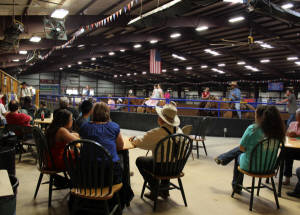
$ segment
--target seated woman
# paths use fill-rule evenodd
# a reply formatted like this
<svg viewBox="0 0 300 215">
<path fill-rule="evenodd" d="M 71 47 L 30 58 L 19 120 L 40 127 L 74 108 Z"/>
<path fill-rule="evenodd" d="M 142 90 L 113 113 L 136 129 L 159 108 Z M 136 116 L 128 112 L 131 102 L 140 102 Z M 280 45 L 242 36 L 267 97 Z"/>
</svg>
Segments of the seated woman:
<svg viewBox="0 0 300 215">
<path fill-rule="evenodd" d="M 218 156 L 215 160 L 217 164 L 227 165 L 229 163 L 233 160 L 235 160 L 234 170 L 232 183 L 233 189 L 237 183 L 238 184 L 242 185 L 243 181 L 243 174 L 238 171 L 238 166 L 245 171 L 249 171 L 251 153 L 254 148 L 259 142 L 265 138 L 271 138 L 276 139 L 283 142 L 285 140 L 285 136 L 284 125 L 279 112 L 275 106 L 261 106 L 256 109 L 255 115 L 255 123 L 249 126 L 246 130 L 240 142 L 240 146 L 235 148 L 232 150 Z M 234 191 L 237 193 L 241 193 L 241 188 L 238 188 L 239 189 Z M 268 156 L 269 159 L 273 156 Z M 238 177 L 241 180 L 237 181 Z"/>
<path fill-rule="evenodd" d="M 282 183 L 285 185 L 289 185 L 290 183 L 290 178 L 292 175 L 293 163 L 294 159 L 300 159 L 300 155 L 299 152 L 295 151 L 296 152 L 290 152 L 290 151 L 284 156 L 289 158 L 291 159 L 285 159 L 284 171 L 285 181 Z M 291 122 L 287 131 L 286 135 L 289 137 L 295 138 L 300 137 L 300 110 L 299 108 L 296 112 L 296 121 Z"/>
<path fill-rule="evenodd" d="M 90 139 L 95 141 L 99 143 L 110 152 L 114 166 L 113 173 L 114 171 L 113 183 L 116 184 L 123 183 L 123 187 L 120 191 L 120 196 L 122 208 L 123 208 L 125 204 L 130 202 L 133 197 L 133 193 L 129 184 L 126 184 L 122 177 L 122 169 L 120 163 L 120 159 L 117 153 L 117 149 L 122 149 L 124 144 L 120 130 L 120 126 L 110 120 L 110 111 L 108 106 L 103 102 L 94 104 L 93 115 L 93 121 L 86 123 L 81 127 L 80 132 L 80 136 L 84 139 Z"/>
<path fill-rule="evenodd" d="M 69 111 L 65 109 L 59 109 L 54 116 L 53 120 L 46 132 L 46 136 L 50 150 L 52 155 L 55 168 L 55 170 L 60 171 L 65 171 L 65 166 L 63 158 L 64 149 L 67 144 L 75 140 L 76 140 L 80 139 L 79 134 L 70 132 L 70 130 L 72 127 L 73 122 L 72 117 L 72 113 Z M 49 170 L 54 168 L 51 163 L 50 161 L 48 166 Z"/>
</svg>

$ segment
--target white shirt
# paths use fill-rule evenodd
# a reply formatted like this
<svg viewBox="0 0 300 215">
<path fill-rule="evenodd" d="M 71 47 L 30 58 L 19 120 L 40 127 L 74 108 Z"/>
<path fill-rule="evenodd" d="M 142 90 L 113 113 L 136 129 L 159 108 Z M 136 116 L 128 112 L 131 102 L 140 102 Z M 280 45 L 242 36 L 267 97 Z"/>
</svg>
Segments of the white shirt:
<svg viewBox="0 0 300 215">
<path fill-rule="evenodd" d="M 3 104 L 0 104 L 0 117 L 1 119 L 5 119 L 4 113 L 5 114 L 7 112 Z"/>
<path fill-rule="evenodd" d="M 31 96 L 31 92 L 27 87 L 25 88 L 21 88 L 20 91 L 20 97 L 24 97 L 28 96 L 31 97 L 32 95 Z"/>
</svg>

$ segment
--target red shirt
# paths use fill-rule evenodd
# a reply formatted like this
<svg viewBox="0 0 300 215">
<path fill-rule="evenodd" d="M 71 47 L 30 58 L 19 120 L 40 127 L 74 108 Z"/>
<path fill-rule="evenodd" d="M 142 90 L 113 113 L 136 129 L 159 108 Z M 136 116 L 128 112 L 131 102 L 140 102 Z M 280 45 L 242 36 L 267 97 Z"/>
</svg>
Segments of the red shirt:
<svg viewBox="0 0 300 215">
<path fill-rule="evenodd" d="M 202 98 L 208 98 L 210 94 L 210 92 L 204 92 L 206 91 L 202 92 Z"/>
<path fill-rule="evenodd" d="M 30 126 L 30 120 L 31 120 L 30 116 L 27 115 L 23 113 L 13 113 L 9 112 L 6 116 L 7 125 L 8 124 L 24 126 Z"/>
</svg>

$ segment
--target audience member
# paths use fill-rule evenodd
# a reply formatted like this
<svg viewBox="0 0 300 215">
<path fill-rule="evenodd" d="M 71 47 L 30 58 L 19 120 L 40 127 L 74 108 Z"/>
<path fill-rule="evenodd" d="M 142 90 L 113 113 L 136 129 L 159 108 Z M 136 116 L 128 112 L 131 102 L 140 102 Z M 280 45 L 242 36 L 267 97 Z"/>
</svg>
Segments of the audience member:
<svg viewBox="0 0 300 215">
<path fill-rule="evenodd" d="M 284 171 L 285 181 L 282 183 L 285 185 L 289 185 L 290 183 L 290 177 L 292 177 L 292 175 L 293 163 L 294 159 L 300 159 L 300 153 L 297 151 L 290 151 L 285 154 L 285 156 L 287 159 L 285 159 L 284 166 Z M 300 109 L 297 109 L 296 114 L 296 121 L 291 122 L 289 125 L 286 135 L 289 137 L 295 138 L 300 137 Z"/>
<path fill-rule="evenodd" d="M 73 121 L 71 112 L 65 109 L 59 109 L 61 110 L 57 110 L 56 114 L 55 114 L 52 122 L 46 132 L 46 137 L 52 156 L 53 156 L 54 166 L 52 166 L 51 162 L 48 162 L 50 166 L 47 167 L 50 169 L 55 168 L 55 170 L 59 171 L 63 171 L 65 170 L 65 166 L 63 158 L 64 148 L 67 144 L 75 140 L 76 140 L 80 139 L 79 134 L 70 132 L 70 130 L 72 127 Z"/>
<path fill-rule="evenodd" d="M 298 198 L 300 198 L 300 167 L 296 169 L 296 173 L 298 180 L 298 181 L 293 191 L 291 192 L 287 192 L 287 195 Z"/>
<path fill-rule="evenodd" d="M 53 115 L 55 115 L 57 111 L 61 109 L 65 109 L 71 112 L 73 117 L 73 120 L 77 120 L 79 116 L 79 115 L 78 111 L 74 108 L 69 106 L 69 99 L 66 97 L 61 97 L 59 103 L 59 108 L 54 111 Z"/>
<path fill-rule="evenodd" d="M 30 126 L 30 121 L 33 119 L 28 115 L 23 113 L 19 113 L 19 105 L 17 101 L 13 100 L 8 104 L 9 113 L 7 113 L 6 118 L 7 124 L 10 124 L 24 126 Z"/>
<path fill-rule="evenodd" d="M 3 104 L 1 102 L 0 104 L 0 126 L 7 124 L 6 123 L 6 119 L 5 118 L 7 114 L 7 112 Z"/>
<path fill-rule="evenodd" d="M 123 186 L 120 192 L 121 202 L 123 208 L 126 203 L 129 203 L 133 197 L 133 193 L 130 186 L 122 177 L 122 169 L 120 163 L 120 159 L 117 152 L 117 149 L 122 149 L 124 144 L 122 136 L 120 131 L 120 127 L 117 123 L 110 121 L 110 112 L 109 108 L 105 102 L 95 103 L 93 110 L 93 121 L 83 124 L 80 130 L 80 136 L 84 139 L 90 139 L 95 141 L 99 143 L 108 150 L 112 157 L 113 163 L 113 169 L 114 173 L 113 182 L 115 184 L 123 183 Z"/>
<path fill-rule="evenodd" d="M 135 147 L 140 148 L 146 150 L 151 150 L 153 155 L 155 149 L 160 140 L 169 135 L 177 133 L 182 133 L 182 130 L 178 127 L 180 123 L 180 119 L 177 115 L 177 107 L 173 104 L 166 104 L 162 108 L 156 107 L 156 111 L 158 115 L 158 123 L 159 127 L 152 129 L 146 133 L 143 137 L 131 137 L 130 140 Z M 153 156 L 147 157 L 143 156 L 136 159 L 136 164 L 140 172 L 144 179 L 144 180 L 148 182 L 151 189 L 149 190 L 153 190 L 157 179 L 154 178 L 151 173 L 153 170 Z M 169 191 L 165 191 L 158 194 L 162 197 L 166 199 L 169 195 Z M 154 195 L 151 191 L 150 194 L 145 194 L 146 197 L 152 200 L 154 199 Z M 169 186 L 169 180 L 162 180 L 162 186 Z"/>
<path fill-rule="evenodd" d="M 32 100 L 31 97 L 27 96 L 24 98 L 24 102 L 22 107 L 21 108 L 25 110 L 26 110 L 28 115 L 31 116 L 31 117 L 33 120 L 35 115 L 36 109 L 35 105 L 32 104 Z"/>
<path fill-rule="evenodd" d="M 240 142 L 240 146 L 218 156 L 215 160 L 217 164 L 227 165 L 229 163 L 233 160 L 235 160 L 234 170 L 232 184 L 233 190 L 236 184 L 243 185 L 243 174 L 238 171 L 238 166 L 245 171 L 249 171 L 250 159 L 252 151 L 259 142 L 265 138 L 271 138 L 280 141 L 284 142 L 285 138 L 285 130 L 284 125 L 279 112 L 275 106 L 261 106 L 256 109 L 255 115 L 255 123 L 249 126 L 244 133 L 242 138 Z M 235 191 L 236 193 L 240 193 L 242 188 L 238 187 Z M 273 159 L 273 156 L 267 156 L 268 159 Z"/>
<path fill-rule="evenodd" d="M 81 116 L 76 120 L 75 130 L 78 131 L 79 131 L 83 124 L 90 121 L 90 116 L 92 115 L 93 107 L 93 103 L 89 100 L 84 100 L 81 105 L 80 108 L 81 112 Z"/>
<path fill-rule="evenodd" d="M 41 101 L 40 103 L 40 107 L 36 113 L 35 116 L 35 118 L 39 118 L 40 120 L 42 112 L 44 113 L 44 118 L 50 118 L 51 116 L 51 112 L 47 107 L 45 101 Z"/>
</svg>

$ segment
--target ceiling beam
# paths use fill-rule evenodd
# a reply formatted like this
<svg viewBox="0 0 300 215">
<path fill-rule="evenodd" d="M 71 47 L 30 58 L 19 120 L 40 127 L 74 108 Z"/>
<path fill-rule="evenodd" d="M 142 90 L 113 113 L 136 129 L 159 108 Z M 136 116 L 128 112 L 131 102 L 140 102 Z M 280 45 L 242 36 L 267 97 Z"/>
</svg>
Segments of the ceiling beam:
<svg viewBox="0 0 300 215">
<path fill-rule="evenodd" d="M 26 7 L 24 9 L 22 14 L 24 15 L 22 16 L 29 15 L 28 12 L 29 9 L 31 5 L 33 0 L 28 0 L 27 3 Z"/>
</svg>

